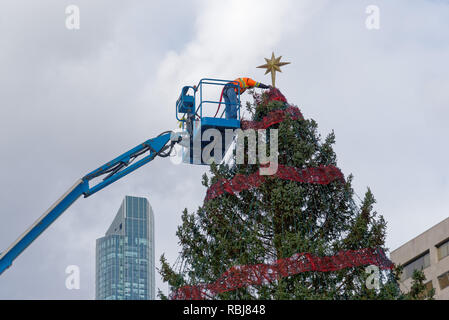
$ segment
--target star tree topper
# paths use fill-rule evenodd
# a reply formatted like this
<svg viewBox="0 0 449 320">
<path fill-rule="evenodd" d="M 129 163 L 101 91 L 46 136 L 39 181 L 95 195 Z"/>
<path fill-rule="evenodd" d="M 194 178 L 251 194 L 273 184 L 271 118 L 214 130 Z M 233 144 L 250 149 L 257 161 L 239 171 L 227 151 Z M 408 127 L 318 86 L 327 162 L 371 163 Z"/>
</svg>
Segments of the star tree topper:
<svg viewBox="0 0 449 320">
<path fill-rule="evenodd" d="M 282 62 L 280 61 L 282 57 L 282 56 L 277 57 L 276 59 L 273 51 L 271 59 L 263 58 L 266 60 L 266 64 L 256 67 L 259 68 L 263 68 L 267 69 L 265 73 L 266 74 L 270 72 L 271 72 L 272 82 L 272 86 L 275 87 L 276 72 L 282 72 L 280 68 L 280 67 L 291 63 L 289 62 Z"/>
</svg>

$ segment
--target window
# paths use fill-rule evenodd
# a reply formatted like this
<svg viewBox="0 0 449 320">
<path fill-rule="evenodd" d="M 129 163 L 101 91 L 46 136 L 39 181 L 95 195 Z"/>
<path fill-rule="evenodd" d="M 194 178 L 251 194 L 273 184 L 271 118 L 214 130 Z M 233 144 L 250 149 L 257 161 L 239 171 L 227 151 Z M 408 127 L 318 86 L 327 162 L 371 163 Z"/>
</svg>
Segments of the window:
<svg viewBox="0 0 449 320">
<path fill-rule="evenodd" d="M 407 279 L 411 277 L 412 277 L 414 270 L 422 270 L 430 266 L 430 255 L 428 250 L 427 252 L 420 256 L 419 256 L 405 265 L 403 271 L 403 280 Z"/>
<path fill-rule="evenodd" d="M 443 274 L 439 276 L 438 275 L 438 279 L 439 285 L 441 290 L 444 289 L 449 286 L 449 271 Z"/>
<path fill-rule="evenodd" d="M 446 257 L 447 256 L 449 256 L 449 240 L 447 240 L 441 244 L 437 245 L 438 255 L 438 259 L 440 260 Z"/>
<path fill-rule="evenodd" d="M 430 293 L 433 288 L 433 286 L 432 281 L 428 281 L 428 282 L 424 284 L 425 288 L 424 293 L 423 291 L 420 295 L 420 299 L 425 299 Z"/>
</svg>

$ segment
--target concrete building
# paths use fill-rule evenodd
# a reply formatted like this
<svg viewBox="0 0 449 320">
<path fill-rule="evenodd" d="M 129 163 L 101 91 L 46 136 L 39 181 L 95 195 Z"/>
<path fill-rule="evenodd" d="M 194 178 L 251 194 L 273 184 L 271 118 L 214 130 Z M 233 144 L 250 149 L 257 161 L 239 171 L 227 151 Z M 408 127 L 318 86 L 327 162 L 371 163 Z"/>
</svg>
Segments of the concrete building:
<svg viewBox="0 0 449 320">
<path fill-rule="evenodd" d="M 154 241 L 154 218 L 151 206 L 146 198 L 126 196 L 116 216 L 104 237 L 97 239 L 96 244 L 96 300 L 150 300 L 155 299 L 155 264 Z"/>
<path fill-rule="evenodd" d="M 411 287 L 411 277 L 415 269 L 419 269 L 423 270 L 426 277 L 426 284 L 428 289 L 435 288 L 435 298 L 439 300 L 449 300 L 449 218 L 448 218 L 434 226 L 390 253 L 390 258 L 396 264 L 402 264 L 404 268 L 400 284 L 401 288 L 403 292 L 408 292 Z"/>
</svg>

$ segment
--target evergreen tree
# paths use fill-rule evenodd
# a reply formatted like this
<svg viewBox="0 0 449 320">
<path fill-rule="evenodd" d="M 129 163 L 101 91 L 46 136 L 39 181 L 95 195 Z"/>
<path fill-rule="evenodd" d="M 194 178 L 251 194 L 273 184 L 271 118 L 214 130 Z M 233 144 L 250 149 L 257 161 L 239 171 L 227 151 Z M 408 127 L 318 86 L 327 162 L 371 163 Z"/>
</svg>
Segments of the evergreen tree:
<svg viewBox="0 0 449 320">
<path fill-rule="evenodd" d="M 275 176 L 268 176 L 260 186 L 241 191 L 237 194 L 226 193 L 207 201 L 194 213 L 182 212 L 182 222 L 177 232 L 181 249 L 178 263 L 171 267 L 162 255 L 160 273 L 174 291 L 183 286 L 214 282 L 227 270 L 236 265 L 253 265 L 270 262 L 304 252 L 319 256 L 331 256 L 342 250 L 356 250 L 366 248 L 385 248 L 386 221 L 374 211 L 375 198 L 369 188 L 359 206 L 355 204 L 355 194 L 351 184 L 354 176 L 350 175 L 344 181 L 336 180 L 328 184 L 314 184 L 280 179 Z M 369 275 L 363 266 L 328 272 L 304 272 L 257 286 L 245 286 L 235 290 L 218 294 L 212 298 L 221 299 L 396 299 L 417 298 L 423 290 L 422 279 L 412 296 L 406 296 L 399 291 L 398 284 L 400 269 L 380 272 L 380 285 L 378 289 L 367 289 L 366 282 Z M 278 148 L 280 164 L 301 169 L 323 166 L 337 166 L 337 158 L 332 146 L 335 142 L 335 136 L 333 132 L 322 139 L 317 129 L 317 123 L 311 119 L 295 119 L 288 115 L 282 122 L 273 125 L 268 129 L 278 129 Z M 273 99 L 273 95 L 280 94 L 275 88 L 261 95 L 253 94 L 255 102 L 246 106 L 254 122 L 261 121 L 273 111 L 286 109 L 289 105 L 282 99 Z M 202 183 L 207 189 L 222 179 L 231 179 L 237 174 L 249 175 L 259 170 L 259 164 L 253 165 L 252 164 L 210 165 L 211 177 L 204 175 Z M 161 298 L 166 297 L 159 291 Z"/>
</svg>

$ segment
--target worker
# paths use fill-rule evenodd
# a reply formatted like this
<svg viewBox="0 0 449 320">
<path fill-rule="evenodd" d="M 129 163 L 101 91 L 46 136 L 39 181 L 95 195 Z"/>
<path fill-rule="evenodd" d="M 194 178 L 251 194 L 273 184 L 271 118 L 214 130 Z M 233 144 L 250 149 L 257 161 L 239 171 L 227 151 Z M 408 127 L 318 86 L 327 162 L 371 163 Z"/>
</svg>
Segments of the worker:
<svg viewBox="0 0 449 320">
<path fill-rule="evenodd" d="M 237 94 L 240 87 L 240 95 L 244 93 L 248 88 L 257 88 L 268 89 L 270 86 L 257 82 L 250 78 L 238 78 L 231 82 L 226 85 L 223 90 L 223 97 L 225 101 L 226 107 L 225 114 L 226 112 L 226 119 L 237 119 L 237 113 L 238 101 Z"/>
</svg>

